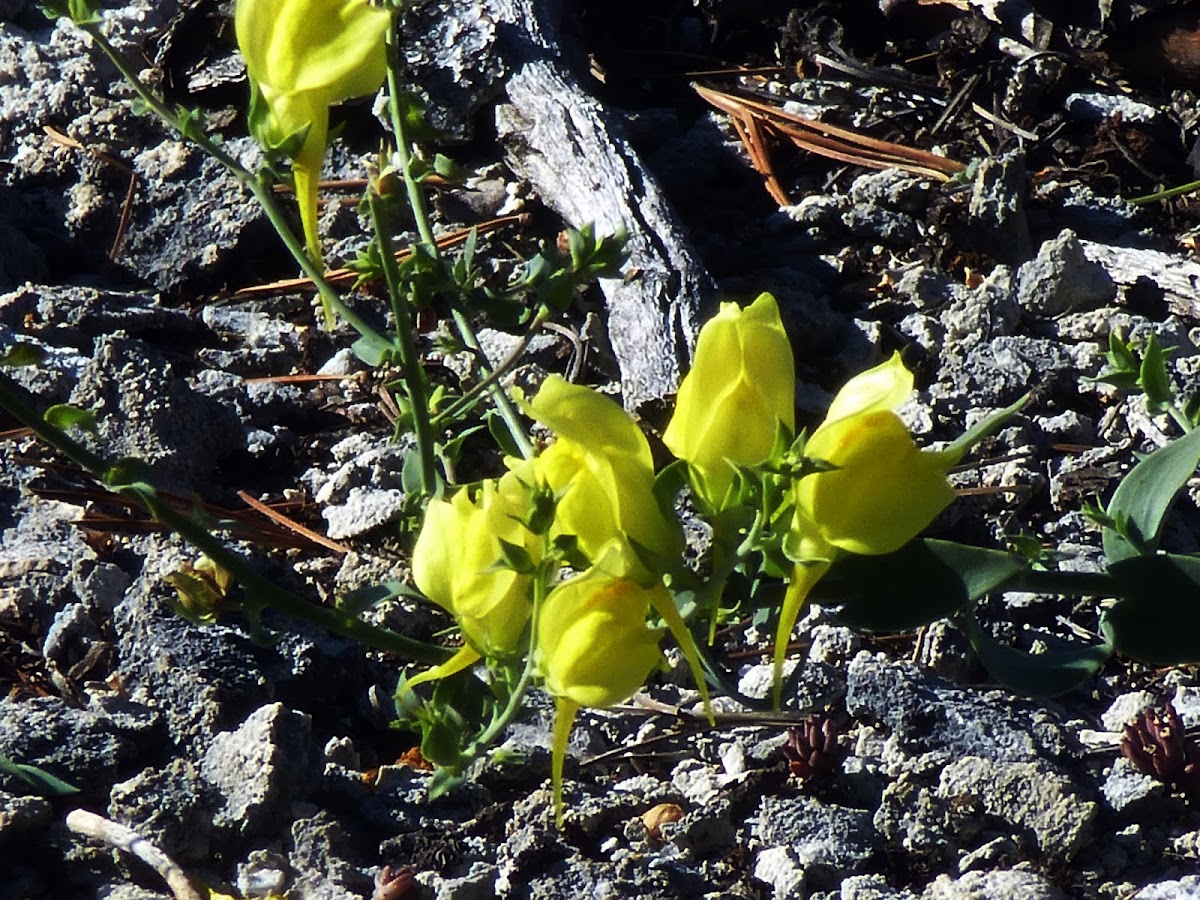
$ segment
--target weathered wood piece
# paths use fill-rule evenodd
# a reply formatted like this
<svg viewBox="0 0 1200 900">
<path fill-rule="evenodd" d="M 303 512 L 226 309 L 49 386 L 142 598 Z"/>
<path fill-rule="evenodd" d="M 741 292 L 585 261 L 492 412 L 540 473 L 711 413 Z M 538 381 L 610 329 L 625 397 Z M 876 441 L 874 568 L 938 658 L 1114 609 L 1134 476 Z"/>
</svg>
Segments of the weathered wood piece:
<svg viewBox="0 0 1200 900">
<path fill-rule="evenodd" d="M 508 103 L 498 107 L 497 120 L 513 168 L 530 182 L 544 201 L 574 227 L 592 221 L 599 233 L 608 233 L 623 225 L 628 231 L 630 257 L 626 279 L 606 279 L 600 284 L 607 300 L 609 337 L 620 366 L 625 406 L 631 409 L 673 393 L 691 358 L 702 306 L 714 293 L 712 279 L 692 251 L 669 204 L 627 140 L 621 122 L 587 94 L 566 63 L 558 42 L 562 0 L 484 0 L 484 10 L 496 19 L 499 50 L 511 74 L 507 83 Z"/>
<path fill-rule="evenodd" d="M 1080 243 L 1087 258 L 1102 265 L 1114 282 L 1126 289 L 1144 280 L 1151 282 L 1162 292 L 1163 298 L 1173 313 L 1200 319 L 1200 263 L 1185 256 L 1149 249 L 1141 249 L 1108 245 L 1082 239 Z"/>
</svg>

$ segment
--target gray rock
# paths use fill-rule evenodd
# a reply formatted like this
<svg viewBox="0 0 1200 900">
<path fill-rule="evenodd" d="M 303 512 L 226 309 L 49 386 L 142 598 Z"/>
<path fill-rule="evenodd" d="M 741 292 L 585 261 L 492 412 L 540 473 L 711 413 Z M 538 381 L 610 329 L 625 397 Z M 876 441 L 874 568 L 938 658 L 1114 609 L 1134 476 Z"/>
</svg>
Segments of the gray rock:
<svg viewBox="0 0 1200 900">
<path fill-rule="evenodd" d="M 313 780 L 310 718 L 276 703 L 262 707 L 251 714 L 237 730 L 216 735 L 201 764 L 201 777 L 220 794 L 222 806 L 217 809 L 213 821 L 215 829 L 242 837 L 267 832 L 285 815 L 291 803 L 309 788 Z"/>
<path fill-rule="evenodd" d="M 1025 214 L 1026 168 L 1024 153 L 1017 151 L 985 158 L 980 164 L 976 175 L 968 211 L 970 225 L 984 245 L 990 249 L 1000 261 L 1010 264 L 1018 264 L 1032 256 L 1032 243 Z"/>
<path fill-rule="evenodd" d="M 243 896 L 253 898 L 271 895 L 282 895 L 288 887 L 291 880 L 292 870 L 287 858 L 280 853 L 268 850 L 256 850 L 249 854 L 246 861 L 237 866 L 237 887 Z"/>
<path fill-rule="evenodd" d="M 98 711 L 74 708 L 55 697 L 38 697 L 21 701 L 0 699 L 0 753 L 18 763 L 36 766 L 90 794 L 94 790 L 111 783 L 115 775 L 154 745 L 152 732 L 154 717 L 132 729 Z M 28 786 L 12 776 L 0 775 L 0 789 L 24 793 Z"/>
<path fill-rule="evenodd" d="M 360 900 L 373 889 L 373 880 L 368 871 L 367 857 L 374 850 L 358 825 L 348 818 L 339 818 L 328 812 L 310 808 L 292 823 L 289 859 L 297 877 L 288 894 L 313 900 Z"/>
<path fill-rule="evenodd" d="M 899 748 L 918 754 L 939 754 L 948 759 L 970 754 L 996 760 L 1029 760 L 1044 755 L 1056 756 L 1064 752 L 1068 744 L 1062 727 L 1044 715 L 1044 710 L 1033 704 L 1010 700 L 1001 705 L 989 700 L 989 695 L 962 690 L 951 683 L 906 663 L 897 663 L 862 652 L 849 664 L 847 710 L 851 716 L 882 723 L 892 732 Z"/>
<path fill-rule="evenodd" d="M 898 169 L 886 169 L 881 171 L 871 172 L 858 176 L 851 185 L 849 194 L 853 203 L 864 206 L 874 206 L 916 215 L 924 214 L 932 188 L 928 181 Z"/>
<path fill-rule="evenodd" d="M 210 858 L 210 841 L 212 816 L 210 790 L 202 781 L 193 764 L 186 759 L 174 758 L 167 764 L 146 769 L 130 779 L 113 785 L 109 797 L 108 815 L 115 821 L 130 827 L 154 843 L 169 856 L 182 863 L 204 862 Z"/>
<path fill-rule="evenodd" d="M 1163 881 L 1143 886 L 1130 900 L 1200 900 L 1200 876 L 1188 875 L 1179 879 Z"/>
<path fill-rule="evenodd" d="M 434 900 L 492 900 L 497 896 L 495 886 L 497 871 L 495 865 L 477 862 L 472 864 L 465 875 L 454 877 L 444 877 L 434 872 L 424 871 L 417 874 L 417 880 L 425 887 L 427 896 Z"/>
<path fill-rule="evenodd" d="M 868 811 L 845 807 L 803 796 L 789 798 L 769 796 L 763 798 L 752 831 L 764 847 L 787 847 L 804 872 L 806 883 L 811 887 L 829 887 L 837 884 L 842 877 L 862 870 L 881 848 L 882 842 Z"/>
<path fill-rule="evenodd" d="M 1093 823 L 1098 813 L 1098 804 L 1084 799 L 1077 786 L 1044 761 L 1024 762 L 1000 761 L 975 757 L 965 757 L 953 761 L 943 770 L 937 793 L 958 808 L 974 808 L 1009 825 L 1019 837 L 1030 837 L 1039 854 L 1066 863 L 1091 839 Z"/>
<path fill-rule="evenodd" d="M 242 425 L 227 407 L 190 389 L 182 379 L 174 376 L 166 359 L 142 343 L 119 332 L 99 338 L 94 356 L 71 397 L 71 402 L 95 413 L 98 431 L 97 443 L 109 457 L 132 456 L 150 465 L 162 488 L 190 491 L 229 454 L 242 445 Z"/>
<path fill-rule="evenodd" d="M 1064 230 L 1055 239 L 1047 241 L 1039 248 L 1036 258 L 1022 265 L 1017 274 L 1017 300 L 1021 307 L 1033 315 L 1043 318 L 1050 318 L 1064 314 L 1105 305 L 1116 297 L 1116 285 L 1102 266 L 1088 259 L 1080 242 L 1073 231 Z"/>
<path fill-rule="evenodd" d="M 731 820 L 728 801 L 720 801 L 702 808 L 689 811 L 678 821 L 661 825 L 661 836 L 681 853 L 692 859 L 715 855 L 722 856 L 732 848 L 735 842 L 736 832 Z"/>
<path fill-rule="evenodd" d="M 800 864 L 791 848 L 786 846 L 776 846 L 759 851 L 755 857 L 753 872 L 754 878 L 771 886 L 773 900 L 802 900 L 806 895 L 806 884 L 805 869 Z"/>
<path fill-rule="evenodd" d="M 65 673 L 76 663 L 83 659 L 93 643 L 99 641 L 101 637 L 100 630 L 82 603 L 73 603 L 65 607 L 56 614 L 43 642 L 42 656 L 60 672 Z"/>
<path fill-rule="evenodd" d="M 142 195 L 151 201 L 135 205 L 131 225 L 117 259 L 159 290 L 174 290 L 186 283 L 194 290 L 198 284 L 214 284 L 220 276 L 220 265 L 235 256 L 239 250 L 252 243 L 262 244 L 272 235 L 263 210 L 245 187 L 219 163 L 191 145 L 168 140 L 140 152 L 133 161 Z M 261 163 L 261 152 L 250 138 L 230 140 L 223 149 L 235 158 L 244 158 L 246 166 L 253 170 Z"/>
<path fill-rule="evenodd" d="M 948 340 L 959 342 L 965 348 L 993 338 L 1012 334 L 1020 318 L 1020 309 L 1016 301 L 1014 271 L 1007 266 L 999 265 L 972 291 L 957 290 L 949 293 L 948 303 L 939 315 Z"/>
<path fill-rule="evenodd" d="M 930 388 L 931 397 L 953 409 L 964 406 L 963 398 L 985 396 L 996 408 L 1013 403 L 1035 386 L 1051 392 L 1061 385 L 1064 390 L 1077 391 L 1078 367 L 1069 352 L 1058 342 L 1014 335 L 998 337 L 969 348 L 961 361 L 948 354 L 944 355 L 945 366 L 942 379 Z"/>
<path fill-rule="evenodd" d="M 1067 900 L 1067 896 L 1054 884 L 1042 876 L 1031 872 L 1008 870 L 988 872 L 971 872 L 956 878 L 941 874 L 922 893 L 921 900 L 1022 900 Z"/>
<path fill-rule="evenodd" d="M 905 889 L 897 889 L 890 886 L 884 876 L 876 874 L 852 876 L 842 881 L 840 888 L 840 900 L 916 900 L 916 895 Z"/>
<path fill-rule="evenodd" d="M 1102 122 L 1118 120 L 1124 123 L 1150 125 L 1158 121 L 1162 114 L 1159 107 L 1139 102 L 1118 93 L 1084 92 L 1073 92 L 1065 98 L 1064 107 L 1072 117 L 1087 122 Z"/>
<path fill-rule="evenodd" d="M 884 839 L 890 852 L 909 858 L 917 865 L 924 868 L 940 868 L 952 864 L 961 849 L 973 843 L 980 833 L 981 823 L 964 808 L 959 808 L 911 773 L 904 772 L 887 784 L 872 822 Z"/>
<path fill-rule="evenodd" d="M 53 816 L 53 807 L 48 799 L 38 796 L 21 795 L 0 791 L 0 847 L 11 844 L 44 827 L 50 822 Z"/>
<path fill-rule="evenodd" d="M 851 630 L 842 626 L 818 625 L 810 630 L 810 643 L 808 651 L 808 659 L 810 663 L 814 662 L 837 668 L 844 668 L 859 650 L 860 642 L 858 634 Z"/>
<path fill-rule="evenodd" d="M 1141 711 L 1148 709 L 1153 709 L 1159 705 L 1157 696 L 1146 689 L 1124 693 L 1115 698 L 1108 708 L 1100 717 L 1105 731 L 1120 733 L 1125 725 L 1136 718 Z"/>
<path fill-rule="evenodd" d="M 364 487 L 356 487 L 351 489 L 342 503 L 325 507 L 320 513 L 327 523 L 326 535 L 333 540 L 341 540 L 363 534 L 399 518 L 406 507 L 406 493 L 396 489 L 375 489 Z"/>
<path fill-rule="evenodd" d="M 217 733 L 235 726 L 237 717 L 269 700 L 270 689 L 253 643 L 238 630 L 219 624 L 202 627 L 188 623 L 147 592 L 140 581 L 114 614 L 118 639 L 119 674 L 134 698 L 154 704 L 162 713 L 171 741 L 201 757 Z"/>
<path fill-rule="evenodd" d="M 1160 814 L 1166 811 L 1166 806 L 1170 806 L 1169 798 L 1170 792 L 1163 782 L 1137 770 L 1133 763 L 1124 757 L 1117 757 L 1102 786 L 1102 794 L 1107 805 L 1116 813 L 1138 816 Z"/>
</svg>

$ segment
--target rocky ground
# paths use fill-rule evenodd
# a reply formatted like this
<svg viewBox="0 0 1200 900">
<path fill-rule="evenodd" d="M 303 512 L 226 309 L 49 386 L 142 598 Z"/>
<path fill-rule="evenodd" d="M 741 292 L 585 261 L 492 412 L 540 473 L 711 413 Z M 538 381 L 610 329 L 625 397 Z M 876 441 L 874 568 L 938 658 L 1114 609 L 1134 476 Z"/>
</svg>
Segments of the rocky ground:
<svg viewBox="0 0 1200 900">
<path fill-rule="evenodd" d="M 264 642 L 236 615 L 199 627 L 173 613 L 166 578 L 195 554 L 117 507 L 18 429 L 0 444 L 0 753 L 71 782 L 79 794 L 45 798 L 11 775 L 0 778 L 0 898 L 161 898 L 168 889 L 149 867 L 65 827 L 67 813 L 81 807 L 136 829 L 191 874 L 249 897 L 287 889 L 289 898 L 495 897 L 1138 898 L 1200 897 L 1200 816 L 1192 802 L 1117 755 L 1118 732 L 1140 709 L 1172 701 L 1187 727 L 1200 726 L 1200 678 L 1192 667 L 1157 671 L 1116 661 L 1081 688 L 1053 701 L 1028 701 L 992 688 L 961 635 L 948 625 L 896 637 L 865 637 L 840 626 L 834 610 L 815 607 L 795 631 L 798 673 L 780 719 L 758 720 L 727 703 L 715 730 L 685 712 L 695 700 L 680 662 L 630 708 L 581 716 L 568 766 L 566 831 L 553 829 L 547 784 L 548 709 L 535 707 L 508 735 L 509 763 L 488 765 L 450 795 L 431 801 L 412 735 L 387 728 L 398 662 L 268 613 Z M 529 215 L 489 239 L 500 270 L 567 224 L 630 222 L 636 275 L 589 290 L 569 320 L 590 347 L 581 378 L 621 388 L 652 430 L 685 347 L 714 300 L 775 292 L 795 343 L 802 411 L 816 416 L 845 377 L 899 347 L 919 372 L 920 396 L 907 415 L 921 441 L 942 440 L 1036 386 L 1035 400 L 958 479 L 964 495 L 934 528 L 941 535 L 996 547 L 1023 533 L 1063 552 L 1077 570 L 1099 567 L 1099 533 L 1080 512 L 1085 500 L 1104 497 L 1135 458 L 1177 433 L 1142 403 L 1095 382 L 1110 331 L 1163 340 L 1178 385 L 1200 389 L 1195 201 L 1136 206 L 1124 199 L 1195 179 L 1199 112 L 1196 4 L 856 3 L 619 3 L 521 3 L 424 4 L 410 16 L 405 56 L 447 150 L 473 174 L 434 198 L 440 231 L 517 211 Z M 216 166 L 130 107 L 128 88 L 70 25 L 48 23 L 27 0 L 0 0 L 0 350 L 21 339 L 44 347 L 46 362 L 17 376 L 42 404 L 70 402 L 96 411 L 102 450 L 151 462 L 162 487 L 237 511 L 240 491 L 275 502 L 345 546 L 245 547 L 270 576 L 322 600 L 403 574 L 401 457 L 369 373 L 352 359 L 347 333 L 322 331 L 303 292 L 238 295 L 235 291 L 294 274 L 253 200 Z M 256 158 L 238 112 L 245 90 L 224 2 L 136 2 L 107 12 L 109 35 L 170 98 L 196 106 L 237 156 Z M 754 70 L 740 82 L 796 112 L 976 165 L 950 184 L 893 169 L 876 171 L 777 145 L 770 154 L 786 204 L 768 195 L 727 122 L 688 87 L 696 79 L 728 91 L 737 67 Z M 1046 637 L 1096 633 L 1093 604 L 1012 592 L 986 598 L 981 614 L 994 634 L 1027 649 Z M 829 778 L 799 779 L 788 767 L 786 727 L 816 709 L 835 724 L 848 757 Z M 720 652 L 748 695 L 766 692 L 762 631 L 745 622 L 722 633 Z M 379 138 L 368 104 L 351 110 L 330 175 L 360 178 Z M 331 257 L 351 257 L 364 232 L 349 191 L 324 207 Z M 400 601 L 373 613 L 392 626 L 426 639 L 445 623 L 429 609 Z M 570 114 L 555 119 L 528 88 L 537 65 L 551 65 Z M 561 371 L 582 361 L 559 339 L 539 338 L 529 365 Z M 1200 549 L 1200 515 L 1185 503 L 1167 540 L 1180 553 Z M 523 28 L 543 47 L 535 65 L 512 49 Z"/>
</svg>

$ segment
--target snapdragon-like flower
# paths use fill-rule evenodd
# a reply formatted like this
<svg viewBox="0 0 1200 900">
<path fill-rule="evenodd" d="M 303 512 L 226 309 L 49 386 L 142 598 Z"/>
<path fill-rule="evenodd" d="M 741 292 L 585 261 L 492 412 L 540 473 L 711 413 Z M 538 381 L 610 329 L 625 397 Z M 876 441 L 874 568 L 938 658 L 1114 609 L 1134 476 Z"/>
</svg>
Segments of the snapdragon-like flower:
<svg viewBox="0 0 1200 900">
<path fill-rule="evenodd" d="M 955 497 L 945 475 L 961 456 L 961 451 L 920 451 L 906 427 L 894 410 L 912 394 L 913 378 L 896 353 L 888 361 L 853 378 L 835 397 L 825 420 L 806 442 L 804 456 L 816 462 L 817 471 L 801 476 L 795 484 L 792 526 L 783 548 L 796 565 L 780 615 L 774 653 L 774 699 L 779 704 L 782 670 L 788 641 L 805 599 L 840 551 L 876 556 L 893 552 L 918 535 Z"/>
<path fill-rule="evenodd" d="M 317 190 L 327 142 L 330 106 L 347 99 L 374 94 L 385 81 L 387 69 L 385 40 L 391 17 L 387 10 L 369 5 L 368 0 L 237 0 L 235 11 L 235 32 L 253 89 L 265 104 L 251 103 L 251 131 L 267 149 L 278 149 L 300 140 L 299 149 L 293 151 L 293 175 L 308 253 L 318 265 L 322 259 L 317 228 Z"/>
<path fill-rule="evenodd" d="M 451 614 L 460 626 L 466 645 L 450 660 L 423 673 L 408 682 L 410 686 L 446 676 L 469 666 L 482 657 L 509 657 L 522 651 L 521 639 L 531 613 L 531 576 L 501 563 L 505 553 L 500 541 L 524 549 L 536 565 L 541 541 L 521 524 L 527 493 L 511 474 L 498 481 L 484 481 L 475 497 L 466 489 L 459 490 L 450 500 L 430 500 L 412 558 L 413 580 L 425 596 Z"/>
<path fill-rule="evenodd" d="M 682 536 L 678 523 L 664 515 L 655 496 L 653 461 L 647 440 L 621 405 L 590 388 L 569 383 L 558 375 L 548 377 L 533 400 L 525 404 L 526 412 L 556 433 L 556 441 L 535 459 L 514 464 L 514 472 L 523 480 L 544 483 L 559 496 L 551 536 L 575 535 L 579 550 L 593 563 L 614 538 L 625 542 L 637 552 L 648 551 L 650 557 L 674 560 L 682 550 Z M 642 561 L 635 576 L 645 584 L 656 582 L 661 576 Z"/>
<path fill-rule="evenodd" d="M 694 364 L 680 386 L 674 413 L 662 439 L 675 456 L 688 462 L 694 486 L 712 509 L 720 509 L 733 481 L 736 466 L 755 467 L 769 460 L 781 425 L 789 435 L 794 431 L 794 398 L 795 370 L 791 345 L 782 326 L 776 301 L 766 292 L 744 309 L 733 303 L 722 303 L 719 313 L 703 325 L 698 338 Z"/>
<path fill-rule="evenodd" d="M 562 773 L 570 732 L 575 717 L 581 707 L 604 708 L 625 701 L 641 686 L 662 657 L 658 647 L 662 633 L 647 627 L 646 618 L 650 607 L 674 610 L 672 599 L 661 583 L 647 588 L 626 574 L 638 564 L 620 544 L 612 543 L 597 565 L 557 585 L 542 603 L 536 626 L 537 666 L 547 691 L 556 698 L 551 769 L 556 823 L 562 827 Z"/>
</svg>

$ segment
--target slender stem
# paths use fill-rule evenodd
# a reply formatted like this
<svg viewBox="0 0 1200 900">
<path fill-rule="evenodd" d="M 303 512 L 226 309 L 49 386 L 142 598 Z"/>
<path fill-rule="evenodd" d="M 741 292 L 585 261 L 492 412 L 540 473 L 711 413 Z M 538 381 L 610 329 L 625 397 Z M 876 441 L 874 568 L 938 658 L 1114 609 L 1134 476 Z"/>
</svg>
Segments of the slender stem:
<svg viewBox="0 0 1200 900">
<path fill-rule="evenodd" d="M 491 398 L 523 457 L 527 459 L 532 458 L 535 454 L 533 446 L 522 424 L 518 413 L 509 397 L 498 382 L 492 381 L 488 388 Z M 452 316 L 464 345 L 475 355 L 477 360 L 487 360 L 483 351 L 477 336 L 468 318 L 458 308 L 452 308 Z M 487 371 L 487 366 L 480 365 L 481 370 Z"/>
<path fill-rule="evenodd" d="M 1128 199 L 1132 205 L 1145 205 L 1157 201 L 1171 198 L 1200 190 L 1200 181 L 1194 181 L 1182 185 L 1141 196 Z"/>
<path fill-rule="evenodd" d="M 376 238 L 379 244 L 382 266 L 395 321 L 396 343 L 404 374 L 404 382 L 414 429 L 420 463 L 422 493 L 429 496 L 434 492 L 437 482 L 435 458 L 435 435 L 431 424 L 426 376 L 417 349 L 408 304 L 405 299 L 401 276 L 395 258 L 388 224 L 381 208 L 381 199 L 372 185 L 367 191 L 368 203 Z"/>
<path fill-rule="evenodd" d="M 450 656 L 451 651 L 408 638 L 395 632 L 366 623 L 344 612 L 310 602 L 280 587 L 258 573 L 246 558 L 230 549 L 199 522 L 162 502 L 153 491 L 127 489 L 115 491 L 136 503 L 157 521 L 174 531 L 227 572 L 255 599 L 297 618 L 303 619 L 366 645 L 390 652 L 427 664 L 440 663 Z M 0 406 L 33 431 L 37 437 L 89 472 L 102 482 L 111 465 L 58 428 L 50 425 L 21 399 L 8 377 L 0 376 Z"/>
<path fill-rule="evenodd" d="M 490 746 L 504 731 L 522 708 L 524 696 L 534 677 L 537 652 L 537 630 L 540 611 L 544 600 L 548 593 L 548 583 L 557 567 L 543 564 L 533 579 L 534 586 L 529 634 L 529 646 L 521 676 L 513 690 L 505 707 L 479 735 L 463 751 L 464 760 L 472 760 L 483 750 Z"/>
<path fill-rule="evenodd" d="M 388 62 L 388 105 L 391 122 L 396 140 L 396 152 L 406 188 L 409 203 L 421 241 L 426 245 L 435 258 L 440 255 L 430 222 L 424 194 L 412 171 L 412 161 L 411 146 L 407 137 L 404 116 L 400 106 L 402 91 L 399 81 L 395 42 L 397 33 L 396 8 L 392 7 L 392 25 L 389 29 L 387 40 Z"/>
<path fill-rule="evenodd" d="M 93 39 L 139 96 L 160 118 L 207 153 L 250 190 L 261 206 L 289 252 L 315 286 L 326 307 L 335 311 L 369 343 L 377 354 L 391 351 L 395 346 L 381 335 L 347 305 L 325 280 L 323 269 L 314 262 L 292 230 L 269 188 L 258 176 L 247 169 L 206 134 L 146 88 L 132 68 L 95 24 L 81 26 Z"/>
<path fill-rule="evenodd" d="M 496 382 L 515 366 L 549 315 L 548 310 L 543 309 L 536 315 L 527 332 L 521 339 L 516 347 L 485 377 L 464 394 L 453 404 L 434 417 L 433 422 L 435 427 L 445 421 L 454 421 L 466 414 L 491 387 Z"/>
</svg>

